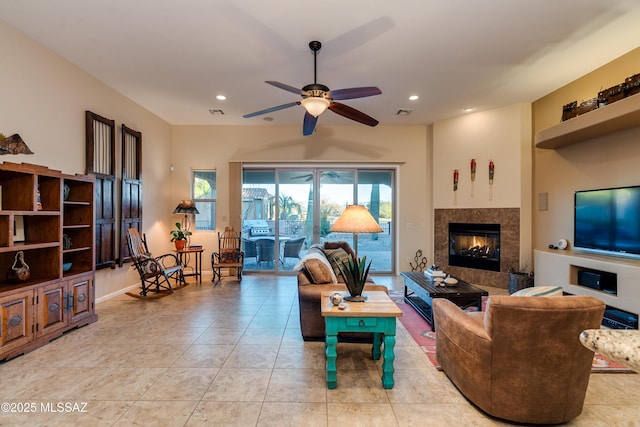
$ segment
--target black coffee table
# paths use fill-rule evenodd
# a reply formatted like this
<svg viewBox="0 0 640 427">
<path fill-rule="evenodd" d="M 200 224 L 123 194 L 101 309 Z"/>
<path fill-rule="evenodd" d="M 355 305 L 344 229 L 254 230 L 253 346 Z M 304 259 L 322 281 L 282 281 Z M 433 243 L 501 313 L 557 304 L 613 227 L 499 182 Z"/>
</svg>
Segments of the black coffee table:
<svg viewBox="0 0 640 427">
<path fill-rule="evenodd" d="M 457 285 L 439 286 L 435 286 L 433 279 L 422 272 L 402 272 L 401 275 L 404 279 L 404 300 L 414 308 L 432 327 L 435 332 L 435 326 L 433 321 L 432 302 L 433 298 L 444 298 L 449 300 L 464 309 L 471 307 L 477 307 L 480 311 L 482 307 L 482 296 L 488 296 L 488 292 L 482 289 L 473 286 L 459 279 Z"/>
</svg>

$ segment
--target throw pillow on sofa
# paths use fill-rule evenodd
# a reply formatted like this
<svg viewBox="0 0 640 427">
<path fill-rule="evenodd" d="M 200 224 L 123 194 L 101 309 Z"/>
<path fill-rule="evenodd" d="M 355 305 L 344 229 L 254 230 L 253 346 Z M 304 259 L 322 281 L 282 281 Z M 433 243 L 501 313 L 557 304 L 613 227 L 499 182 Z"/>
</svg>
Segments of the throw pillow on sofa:
<svg viewBox="0 0 640 427">
<path fill-rule="evenodd" d="M 331 266 L 323 254 L 313 253 L 308 253 L 294 268 L 295 270 L 302 271 L 306 274 L 310 282 L 316 284 L 336 283 L 338 282 Z"/>
<path fill-rule="evenodd" d="M 347 241 L 326 241 L 323 248 L 324 250 L 331 249 L 336 249 L 341 248 L 345 250 L 348 254 L 355 258 L 355 253 Z"/>
<path fill-rule="evenodd" d="M 556 286 L 533 286 L 535 287 L 526 288 L 515 292 L 510 296 L 540 297 L 563 296 L 563 292 L 562 287 Z"/>
<path fill-rule="evenodd" d="M 324 252 L 337 278 L 338 277 L 342 277 L 340 267 L 343 263 L 347 263 L 351 257 L 343 248 L 338 248 L 336 249 L 325 249 Z M 344 278 L 340 281 L 344 282 Z"/>
</svg>

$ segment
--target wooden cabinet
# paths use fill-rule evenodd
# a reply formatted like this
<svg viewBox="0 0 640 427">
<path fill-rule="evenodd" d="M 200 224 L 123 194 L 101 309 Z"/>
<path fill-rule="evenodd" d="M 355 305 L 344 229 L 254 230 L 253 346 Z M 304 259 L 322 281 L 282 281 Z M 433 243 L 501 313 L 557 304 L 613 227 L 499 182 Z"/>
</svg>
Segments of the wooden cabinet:
<svg viewBox="0 0 640 427">
<path fill-rule="evenodd" d="M 79 181 L 75 179 L 64 179 L 64 185 L 68 186 L 68 197 L 63 202 L 63 239 L 62 244 L 63 252 L 63 266 L 70 263 L 71 267 L 68 271 L 63 271 L 64 277 L 83 272 L 92 271 L 94 267 L 94 219 L 93 202 L 94 194 L 92 181 Z"/>
<path fill-rule="evenodd" d="M 87 319 L 91 319 L 94 314 L 94 309 L 95 291 L 93 275 L 84 275 L 75 277 L 67 282 L 67 300 L 69 316 L 68 320 L 70 325 L 74 325 Z"/>
<path fill-rule="evenodd" d="M 0 295 L 0 316 L 1 320 L 0 329 L 0 354 L 8 354 L 17 350 L 30 343 L 33 338 L 33 291 L 29 290 L 14 293 L 10 295 L 4 296 Z"/>
<path fill-rule="evenodd" d="M 82 175 L 67 175 L 39 165 L 2 163 L 0 170 L 0 360 L 13 357 L 42 345 L 71 328 L 83 325 L 97 320 L 95 312 L 94 229 L 94 177 Z M 30 277 L 24 282 L 9 281 L 9 272 L 19 251 L 23 252 L 25 262 L 30 266 Z"/>
<path fill-rule="evenodd" d="M 36 336 L 39 337 L 50 333 L 54 333 L 65 328 L 67 323 L 67 319 L 65 282 L 56 281 L 48 285 L 42 286 L 36 289 L 36 305 L 37 319 Z"/>
<path fill-rule="evenodd" d="M 93 276 L 84 275 L 70 280 L 56 281 L 50 284 L 37 288 L 35 308 L 37 314 L 36 337 L 47 335 L 67 328 L 92 317 L 94 312 Z"/>
</svg>

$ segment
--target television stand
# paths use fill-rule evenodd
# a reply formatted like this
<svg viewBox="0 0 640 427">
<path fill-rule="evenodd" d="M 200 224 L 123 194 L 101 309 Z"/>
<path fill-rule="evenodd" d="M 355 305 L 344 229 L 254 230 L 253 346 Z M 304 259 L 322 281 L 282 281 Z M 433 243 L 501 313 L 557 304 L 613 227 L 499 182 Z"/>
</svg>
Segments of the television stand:
<svg viewBox="0 0 640 427">
<path fill-rule="evenodd" d="M 640 295 L 637 291 L 637 283 L 640 276 L 640 260 L 636 259 L 610 256 L 570 250 L 535 249 L 534 253 L 535 283 L 562 287 L 565 293 L 576 295 L 587 295 L 595 297 L 603 301 L 609 309 L 625 311 L 625 319 L 628 315 L 636 320 L 640 309 Z M 611 328 L 611 324 L 602 323 Z"/>
</svg>

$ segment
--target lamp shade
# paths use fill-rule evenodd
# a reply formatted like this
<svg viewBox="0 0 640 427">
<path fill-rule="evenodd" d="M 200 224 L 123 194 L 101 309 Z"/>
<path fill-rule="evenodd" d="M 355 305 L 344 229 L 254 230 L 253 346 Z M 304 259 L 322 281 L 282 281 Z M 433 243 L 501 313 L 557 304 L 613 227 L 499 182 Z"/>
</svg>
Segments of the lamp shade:
<svg viewBox="0 0 640 427">
<path fill-rule="evenodd" d="M 323 97 L 311 96 L 302 100 L 301 103 L 308 113 L 315 117 L 319 116 L 321 114 L 328 108 L 330 104 L 329 100 Z"/>
<path fill-rule="evenodd" d="M 181 200 L 180 202 L 175 209 L 174 208 L 173 214 L 199 214 L 199 212 L 195 205 L 194 201 L 190 200 Z"/>
<path fill-rule="evenodd" d="M 349 205 L 338 219 L 333 225 L 330 230 L 332 232 L 363 233 L 378 233 L 383 231 L 380 226 L 375 220 L 368 210 L 363 205 Z"/>
</svg>

